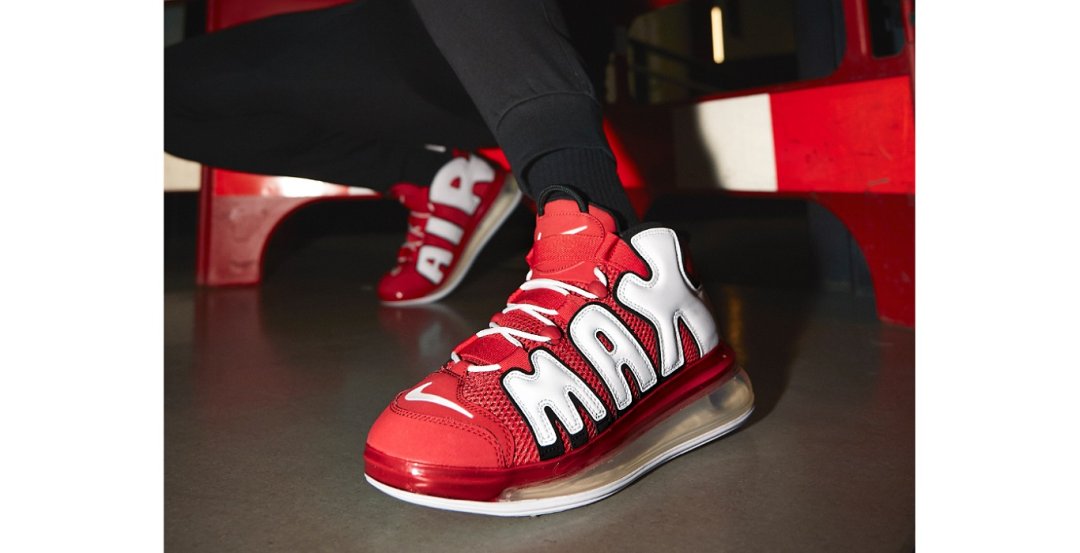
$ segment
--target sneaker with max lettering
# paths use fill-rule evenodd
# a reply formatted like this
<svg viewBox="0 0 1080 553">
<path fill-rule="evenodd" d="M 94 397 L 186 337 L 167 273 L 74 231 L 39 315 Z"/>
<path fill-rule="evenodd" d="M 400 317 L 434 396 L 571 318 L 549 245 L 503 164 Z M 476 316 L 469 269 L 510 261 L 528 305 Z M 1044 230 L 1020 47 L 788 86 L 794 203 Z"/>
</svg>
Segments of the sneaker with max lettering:
<svg viewBox="0 0 1080 553">
<path fill-rule="evenodd" d="M 383 276 L 377 287 L 378 296 L 385 304 L 406 305 L 433 302 L 445 297 L 459 284 L 482 249 L 518 204 L 521 194 L 512 175 L 502 167 L 478 155 L 459 153 L 438 171 L 429 187 L 408 183 L 395 184 L 387 193 L 398 200 L 409 210 L 407 238 L 399 249 L 396 266 Z"/>
<path fill-rule="evenodd" d="M 734 430 L 747 419 L 753 409 L 753 395 L 747 375 L 736 365 L 733 351 L 719 339 L 711 310 L 675 231 L 657 226 L 639 226 L 619 233 L 609 212 L 587 203 L 567 187 L 550 187 L 540 197 L 534 246 L 528 254 L 529 274 L 488 326 L 456 347 L 442 368 L 398 395 L 377 419 L 369 433 L 364 457 L 366 478 L 376 488 L 396 498 L 429 507 L 502 516 L 537 515 L 565 510 L 598 501 L 620 490 L 661 463 Z M 569 198 L 544 201 L 556 193 Z"/>
</svg>

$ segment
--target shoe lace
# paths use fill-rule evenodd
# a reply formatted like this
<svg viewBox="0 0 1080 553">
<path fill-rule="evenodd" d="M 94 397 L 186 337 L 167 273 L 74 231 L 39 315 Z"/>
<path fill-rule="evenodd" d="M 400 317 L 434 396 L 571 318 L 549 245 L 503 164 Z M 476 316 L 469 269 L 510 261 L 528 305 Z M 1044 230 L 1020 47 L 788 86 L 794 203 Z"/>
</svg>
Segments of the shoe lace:
<svg viewBox="0 0 1080 553">
<path fill-rule="evenodd" d="M 411 263 L 416 257 L 419 249 L 423 244 L 425 237 L 424 223 L 431 216 L 431 212 L 414 211 L 410 209 L 408 217 L 408 227 L 404 242 L 399 248 L 397 260 L 399 265 Z"/>
<path fill-rule="evenodd" d="M 550 290 L 566 296 L 572 293 L 588 299 L 597 299 L 598 296 L 584 289 L 556 279 L 546 278 L 532 279 L 532 271 L 528 272 L 525 282 L 519 286 L 517 290 Z M 543 343 L 551 341 L 552 337 L 528 332 L 512 326 L 502 326 L 491 322 L 488 328 L 475 333 L 476 338 L 499 335 L 515 347 L 525 348 L 520 339 Z M 517 311 L 522 313 L 547 326 L 558 328 L 558 324 L 547 317 L 557 315 L 559 311 L 526 302 L 509 302 L 500 313 L 506 314 Z M 469 364 L 467 372 L 487 372 L 501 370 L 501 365 L 497 363 L 486 365 Z M 594 273 L 600 282 L 606 286 L 607 280 L 600 268 L 594 268 Z M 456 352 L 451 352 L 451 359 L 456 362 L 461 360 Z"/>
</svg>

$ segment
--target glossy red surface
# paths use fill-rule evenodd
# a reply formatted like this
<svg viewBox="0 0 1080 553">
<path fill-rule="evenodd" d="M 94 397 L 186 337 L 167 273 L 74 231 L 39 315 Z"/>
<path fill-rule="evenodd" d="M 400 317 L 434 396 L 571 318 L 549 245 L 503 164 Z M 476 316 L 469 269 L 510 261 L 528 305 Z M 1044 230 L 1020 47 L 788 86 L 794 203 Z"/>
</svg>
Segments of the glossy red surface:
<svg viewBox="0 0 1080 553">
<path fill-rule="evenodd" d="M 900 76 L 770 94 L 779 192 L 814 192 L 891 193 L 911 194 L 915 193 L 914 170 L 914 107 L 909 76 Z"/>
<path fill-rule="evenodd" d="M 431 465 L 393 457 L 368 446 L 364 454 L 366 474 L 382 483 L 411 492 L 450 498 L 483 501 L 494 501 L 507 489 L 535 484 L 578 473 L 606 457 L 622 445 L 646 432 L 678 409 L 702 396 L 716 385 L 728 381 L 737 371 L 733 353 L 726 344 L 722 343 L 707 356 L 681 369 L 643 398 L 640 403 L 618 419 L 596 439 L 557 458 L 511 468 L 477 468 Z"/>
<path fill-rule="evenodd" d="M 196 278 L 198 284 L 212 286 L 257 284 L 262 279 L 262 262 L 265 249 L 273 232 L 287 216 L 304 205 L 329 198 L 362 199 L 378 197 L 371 193 L 357 194 L 357 189 L 298 179 L 247 174 L 217 169 L 205 168 L 203 172 L 203 185 L 200 191 L 199 224 L 197 243 Z"/>
</svg>

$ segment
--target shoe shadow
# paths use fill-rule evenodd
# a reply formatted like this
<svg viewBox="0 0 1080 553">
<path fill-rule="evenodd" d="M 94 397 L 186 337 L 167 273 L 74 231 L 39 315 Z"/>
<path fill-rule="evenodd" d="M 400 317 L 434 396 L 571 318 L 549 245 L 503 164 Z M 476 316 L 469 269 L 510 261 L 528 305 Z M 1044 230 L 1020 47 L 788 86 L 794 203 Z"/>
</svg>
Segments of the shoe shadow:
<svg viewBox="0 0 1080 553">
<path fill-rule="evenodd" d="M 805 328 L 812 303 L 805 295 L 729 286 L 722 286 L 712 294 L 722 338 L 727 340 L 736 352 L 738 363 L 749 373 L 755 396 L 755 412 L 743 427 L 748 428 L 769 415 L 778 404 L 787 390 L 798 349 L 798 342 Z"/>
<path fill-rule="evenodd" d="M 755 394 L 755 411 L 745 428 L 768 416 L 784 395 L 798 351 L 798 345 L 812 313 L 817 273 L 811 238 L 806 225 L 806 207 L 804 202 L 787 200 L 750 200 L 711 194 L 688 194 L 659 198 L 650 210 L 648 218 L 668 225 L 687 236 L 694 263 L 712 303 L 721 337 L 735 349 L 738 363 L 748 372 Z"/>
</svg>

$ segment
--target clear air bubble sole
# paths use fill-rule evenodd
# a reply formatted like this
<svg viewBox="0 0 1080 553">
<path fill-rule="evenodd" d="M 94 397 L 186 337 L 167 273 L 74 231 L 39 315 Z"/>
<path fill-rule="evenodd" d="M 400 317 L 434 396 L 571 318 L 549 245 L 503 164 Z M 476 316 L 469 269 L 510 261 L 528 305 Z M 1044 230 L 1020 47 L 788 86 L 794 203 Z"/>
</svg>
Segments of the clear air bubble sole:
<svg viewBox="0 0 1080 553">
<path fill-rule="evenodd" d="M 586 505 L 603 499 L 619 491 L 664 462 L 732 432 L 747 420 L 753 410 L 754 396 L 748 375 L 739 368 L 737 373 L 709 390 L 702 396 L 671 415 L 634 440 L 629 442 L 588 468 L 555 480 L 505 490 L 493 502 L 455 499 L 415 493 L 389 486 L 365 475 L 367 481 L 384 493 L 407 502 L 440 509 L 499 516 L 532 516 L 562 511 Z"/>
</svg>

